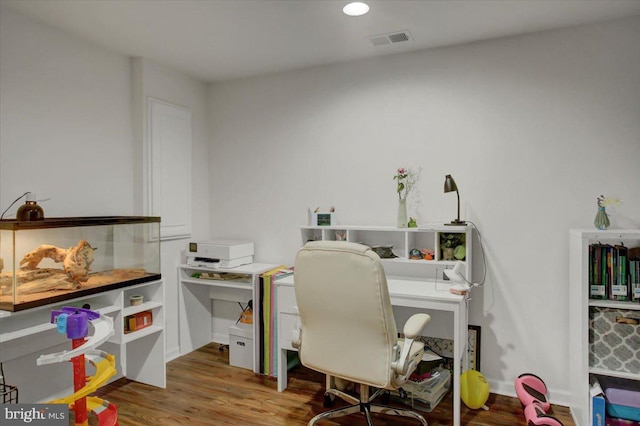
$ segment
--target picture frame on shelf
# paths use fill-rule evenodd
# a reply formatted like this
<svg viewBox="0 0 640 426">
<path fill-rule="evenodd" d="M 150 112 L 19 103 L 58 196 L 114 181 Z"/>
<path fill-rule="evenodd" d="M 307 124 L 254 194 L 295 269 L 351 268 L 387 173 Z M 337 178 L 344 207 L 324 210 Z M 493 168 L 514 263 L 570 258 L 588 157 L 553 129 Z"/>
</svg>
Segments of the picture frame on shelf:
<svg viewBox="0 0 640 426">
<path fill-rule="evenodd" d="M 453 359 L 454 347 L 453 340 L 449 339 L 429 337 L 420 338 L 426 346 L 437 354 L 444 358 L 444 367 L 453 370 Z M 481 326 L 472 325 L 468 325 L 468 338 L 467 347 L 469 363 L 469 369 L 480 371 L 481 337 Z"/>
<path fill-rule="evenodd" d="M 312 212 L 309 208 L 308 213 L 308 222 L 309 226 L 336 226 L 336 217 L 335 212 Z"/>
</svg>

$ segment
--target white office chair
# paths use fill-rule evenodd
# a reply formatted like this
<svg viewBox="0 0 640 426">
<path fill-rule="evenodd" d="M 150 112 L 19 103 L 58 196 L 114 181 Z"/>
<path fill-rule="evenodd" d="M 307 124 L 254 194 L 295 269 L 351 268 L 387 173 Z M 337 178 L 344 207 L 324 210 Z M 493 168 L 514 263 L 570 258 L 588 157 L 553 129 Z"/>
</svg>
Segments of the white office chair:
<svg viewBox="0 0 640 426">
<path fill-rule="evenodd" d="M 430 316 L 422 313 L 413 315 L 404 326 L 405 339 L 399 338 L 390 301 L 385 274 L 379 256 L 366 246 L 345 241 L 314 241 L 306 244 L 297 254 L 294 271 L 295 292 L 301 323 L 300 335 L 292 343 L 299 351 L 299 358 L 304 366 L 326 374 L 325 406 L 336 396 L 354 404 L 321 413 L 309 421 L 310 426 L 323 419 L 361 412 L 366 416 L 368 424 L 372 425 L 371 412 L 410 417 L 420 421 L 421 425 L 429 425 L 422 415 L 409 410 L 370 404 L 373 400 L 384 392 L 398 388 L 404 383 L 420 361 L 424 350 L 424 344 L 414 340 L 430 320 Z M 353 382 L 360 386 L 359 399 L 335 388 L 336 377 Z M 370 396 L 370 388 L 377 389 Z"/>
</svg>

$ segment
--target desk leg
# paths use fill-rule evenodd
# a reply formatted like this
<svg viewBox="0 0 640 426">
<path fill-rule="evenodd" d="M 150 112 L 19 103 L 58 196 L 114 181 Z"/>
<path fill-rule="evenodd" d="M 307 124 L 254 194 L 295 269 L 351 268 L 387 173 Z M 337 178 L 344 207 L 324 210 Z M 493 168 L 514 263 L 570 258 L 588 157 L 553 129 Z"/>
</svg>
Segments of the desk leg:
<svg viewBox="0 0 640 426">
<path fill-rule="evenodd" d="M 460 308 L 456 307 L 454 314 L 454 350 L 453 383 L 453 426 L 460 426 L 460 410 L 461 406 L 460 391 L 461 358 L 461 348 L 465 347 L 461 339 L 461 330 L 462 322 L 460 319 Z"/>
<path fill-rule="evenodd" d="M 282 349 L 278 346 L 278 361 L 277 384 L 277 388 L 278 392 L 284 391 L 287 387 L 287 372 L 288 374 L 287 367 L 287 349 Z"/>
</svg>

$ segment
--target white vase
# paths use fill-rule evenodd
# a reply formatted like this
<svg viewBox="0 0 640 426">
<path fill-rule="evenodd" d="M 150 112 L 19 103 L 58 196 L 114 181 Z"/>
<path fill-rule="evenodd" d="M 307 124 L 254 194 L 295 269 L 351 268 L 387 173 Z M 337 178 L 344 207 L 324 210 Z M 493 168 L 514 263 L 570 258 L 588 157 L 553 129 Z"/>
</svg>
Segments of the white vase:
<svg viewBox="0 0 640 426">
<path fill-rule="evenodd" d="M 400 228 L 406 228 L 408 225 L 406 199 L 399 199 L 398 209 L 397 216 L 397 222 L 396 226 Z"/>
</svg>

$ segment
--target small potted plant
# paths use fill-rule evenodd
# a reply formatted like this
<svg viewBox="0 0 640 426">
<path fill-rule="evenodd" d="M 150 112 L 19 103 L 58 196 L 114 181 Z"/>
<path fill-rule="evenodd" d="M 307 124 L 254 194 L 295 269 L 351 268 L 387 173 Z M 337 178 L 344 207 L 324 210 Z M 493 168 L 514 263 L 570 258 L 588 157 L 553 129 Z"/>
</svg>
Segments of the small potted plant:
<svg viewBox="0 0 640 426">
<path fill-rule="evenodd" d="M 442 233 L 440 236 L 440 250 L 441 248 L 440 256 L 441 260 L 464 260 L 466 256 L 465 238 L 465 234 L 457 233 Z"/>
</svg>

